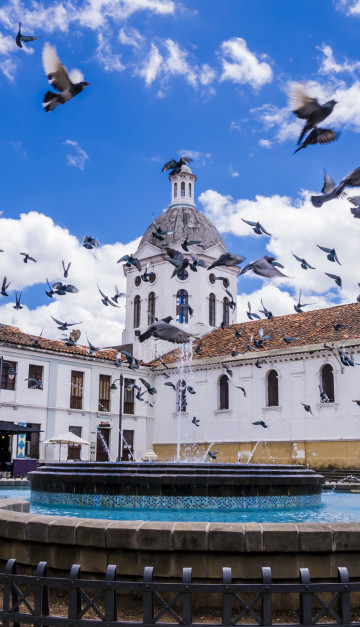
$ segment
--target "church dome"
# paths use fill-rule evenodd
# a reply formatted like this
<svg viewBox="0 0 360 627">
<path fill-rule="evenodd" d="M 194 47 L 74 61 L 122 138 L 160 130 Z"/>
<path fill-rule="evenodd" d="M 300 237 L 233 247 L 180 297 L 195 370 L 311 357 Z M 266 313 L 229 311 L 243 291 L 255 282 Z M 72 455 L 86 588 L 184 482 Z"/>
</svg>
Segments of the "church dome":
<svg viewBox="0 0 360 627">
<path fill-rule="evenodd" d="M 154 223 L 150 225 L 141 239 L 140 246 L 146 242 L 150 243 L 162 250 L 165 246 L 173 246 L 180 240 L 184 240 L 187 236 L 188 240 L 200 241 L 205 250 L 215 245 L 219 244 L 225 249 L 224 243 L 218 231 L 209 219 L 202 213 L 197 210 L 194 202 L 195 192 L 194 186 L 197 178 L 192 172 L 189 166 L 184 164 L 178 172 L 171 173 L 169 177 L 171 185 L 171 201 L 169 209 L 155 219 L 156 227 L 170 232 L 163 236 L 165 240 L 160 240 L 153 235 L 155 231 Z"/>
<path fill-rule="evenodd" d="M 217 244 L 221 245 L 225 248 L 224 243 L 218 231 L 209 219 L 195 208 L 188 206 L 175 206 L 170 208 L 156 219 L 156 226 L 172 232 L 164 236 L 164 241 L 160 241 L 151 234 L 155 231 L 153 222 L 148 228 L 141 239 L 140 246 L 146 242 L 150 243 L 161 249 L 166 245 L 172 247 L 173 245 L 186 237 L 190 240 L 200 240 L 205 250 Z"/>
</svg>

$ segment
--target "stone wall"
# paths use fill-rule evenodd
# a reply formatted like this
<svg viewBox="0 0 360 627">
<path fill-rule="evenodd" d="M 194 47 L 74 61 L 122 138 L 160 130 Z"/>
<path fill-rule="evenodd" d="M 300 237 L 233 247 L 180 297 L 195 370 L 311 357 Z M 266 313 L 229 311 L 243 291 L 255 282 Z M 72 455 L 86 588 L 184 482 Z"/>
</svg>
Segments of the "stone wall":
<svg viewBox="0 0 360 627">
<path fill-rule="evenodd" d="M 0 502 L 0 566 L 2 570 L 8 558 L 16 558 L 19 572 L 33 573 L 39 561 L 47 561 L 51 574 L 67 577 L 73 563 L 80 563 L 85 577 L 103 577 L 108 564 L 116 564 L 118 579 L 142 579 L 144 566 L 154 566 L 155 578 L 164 580 L 182 577 L 182 567 L 193 567 L 193 579 L 212 582 L 221 580 L 223 566 L 232 567 L 233 581 L 252 583 L 261 579 L 261 566 L 271 566 L 274 580 L 279 581 L 298 582 L 299 567 L 309 567 L 312 580 L 337 580 L 337 566 L 347 566 L 351 578 L 360 579 L 360 523 L 287 524 L 175 522 L 117 521 L 37 515 L 18 510 L 30 505 L 19 499 L 7 499 Z"/>
</svg>

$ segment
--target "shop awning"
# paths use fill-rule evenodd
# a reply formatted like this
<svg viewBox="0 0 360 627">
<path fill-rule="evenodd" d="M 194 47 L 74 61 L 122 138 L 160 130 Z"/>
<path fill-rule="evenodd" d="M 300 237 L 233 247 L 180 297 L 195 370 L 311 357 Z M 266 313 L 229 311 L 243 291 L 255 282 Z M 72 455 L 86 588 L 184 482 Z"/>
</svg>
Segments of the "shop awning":
<svg viewBox="0 0 360 627">
<path fill-rule="evenodd" d="M 0 432 L 5 432 L 11 434 L 29 433 L 36 432 L 40 433 L 40 429 L 31 427 L 23 426 L 16 424 L 13 423 L 9 421 L 0 421 Z"/>
</svg>

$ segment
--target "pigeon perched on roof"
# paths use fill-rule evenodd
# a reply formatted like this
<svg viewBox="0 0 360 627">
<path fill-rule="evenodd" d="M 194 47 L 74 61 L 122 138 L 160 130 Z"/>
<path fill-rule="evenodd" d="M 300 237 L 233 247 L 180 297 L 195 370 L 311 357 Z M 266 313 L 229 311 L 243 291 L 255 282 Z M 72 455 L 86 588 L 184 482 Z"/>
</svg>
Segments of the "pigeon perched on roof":
<svg viewBox="0 0 360 627">
<path fill-rule="evenodd" d="M 243 219 L 242 217 L 241 219 L 242 221 L 247 224 L 255 228 L 251 229 L 257 234 L 260 235 L 265 234 L 270 236 L 272 235 L 268 232 L 266 230 L 260 223 L 259 221 L 255 222 Z"/>
<path fill-rule="evenodd" d="M 218 259 L 213 262 L 207 269 L 210 270 L 216 267 L 224 266 L 228 267 L 232 267 L 242 263 L 246 259 L 243 256 L 227 252 L 220 255 Z"/>
<path fill-rule="evenodd" d="M 39 35 L 38 37 L 32 36 L 26 36 L 22 35 L 21 30 L 21 21 L 19 21 L 18 28 L 18 32 L 15 41 L 16 41 L 16 45 L 21 48 L 23 47 L 21 42 L 25 42 L 25 43 L 34 41 L 39 39 L 40 37 Z"/>
<path fill-rule="evenodd" d="M 284 277 L 286 276 L 275 267 L 274 266 L 274 262 L 282 268 L 283 266 L 277 262 L 275 262 L 275 258 L 267 255 L 263 257 L 255 260 L 251 262 L 240 271 L 241 275 L 250 270 L 252 270 L 256 275 L 268 278 L 275 277 Z"/>
<path fill-rule="evenodd" d="M 293 85 L 290 94 L 289 105 L 293 112 L 297 117 L 306 121 L 298 140 L 297 144 L 299 145 L 304 137 L 311 129 L 315 129 L 318 125 L 320 123 L 330 115 L 338 101 L 332 99 L 321 105 L 316 98 L 310 97 L 306 92 L 304 87 L 299 85 Z"/>
<path fill-rule="evenodd" d="M 166 318 L 153 323 L 149 327 L 144 333 L 140 335 L 139 339 L 140 343 L 152 336 L 156 338 L 165 340 L 177 344 L 190 342 L 192 335 L 181 329 L 170 324 L 171 316 L 169 316 Z"/>
<path fill-rule="evenodd" d="M 50 83 L 59 93 L 47 91 L 44 97 L 43 106 L 46 112 L 54 110 L 58 105 L 63 104 L 82 92 L 85 87 L 90 84 L 83 80 L 83 76 L 79 70 L 72 70 L 69 74 L 60 61 L 57 55 L 56 49 L 48 43 L 44 44 L 42 56 L 44 69 Z"/>
<path fill-rule="evenodd" d="M 165 172 L 171 169 L 170 175 L 176 174 L 180 172 L 183 165 L 186 165 L 192 161 L 192 159 L 184 155 L 183 154 L 177 162 L 175 159 L 172 159 L 166 163 L 165 164 L 160 171 Z"/>
</svg>

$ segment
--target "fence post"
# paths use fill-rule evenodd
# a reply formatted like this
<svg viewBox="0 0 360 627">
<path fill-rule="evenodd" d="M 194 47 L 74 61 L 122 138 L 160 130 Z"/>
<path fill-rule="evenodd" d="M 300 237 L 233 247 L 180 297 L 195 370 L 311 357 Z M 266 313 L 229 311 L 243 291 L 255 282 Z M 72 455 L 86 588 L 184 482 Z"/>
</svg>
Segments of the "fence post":
<svg viewBox="0 0 360 627">
<path fill-rule="evenodd" d="M 310 588 L 310 574 L 308 568 L 299 568 L 300 576 L 300 583 L 305 585 L 305 592 L 300 592 L 300 624 L 308 625 L 312 623 L 312 609 L 311 604 L 312 598 L 312 594 L 310 591 L 306 591 Z"/>
<path fill-rule="evenodd" d="M 343 584 L 344 590 L 340 592 L 340 597 L 338 603 L 338 614 L 342 620 L 342 624 L 351 624 L 351 606 L 350 593 L 347 585 L 349 582 L 349 576 L 348 571 L 346 567 L 338 567 L 338 581 Z"/>
<path fill-rule="evenodd" d="M 36 617 L 47 616 L 49 615 L 49 608 L 48 587 L 46 583 L 40 583 L 35 587 L 34 600 L 34 611 Z M 43 561 L 38 564 L 36 571 L 36 577 L 39 578 L 47 577 L 47 562 Z"/>
<path fill-rule="evenodd" d="M 192 578 L 192 568 L 183 568 L 183 583 L 185 584 L 185 588 L 190 590 L 183 592 L 182 617 L 182 624 L 187 625 L 192 625 L 192 597 L 191 586 L 190 586 Z"/>
<path fill-rule="evenodd" d="M 144 624 L 153 624 L 154 614 L 153 592 L 150 588 L 149 584 L 153 582 L 153 567 L 144 567 L 144 577 L 145 589 L 143 595 L 143 620 Z"/>
<path fill-rule="evenodd" d="M 75 619 L 80 618 L 81 608 L 81 593 L 79 588 L 70 587 L 69 592 L 69 594 L 68 619 Z M 75 564 L 71 568 L 69 577 L 70 579 L 70 586 L 71 586 L 74 581 L 80 579 L 81 567 L 82 566 Z"/>
<path fill-rule="evenodd" d="M 111 588 L 111 582 L 116 581 L 116 565 L 108 565 L 105 578 L 107 583 L 107 587 L 105 591 L 105 621 L 117 621 L 117 603 L 116 590 Z"/>
<path fill-rule="evenodd" d="M 11 583 L 5 583 L 3 591 L 3 611 L 6 613 L 10 613 L 11 608 L 15 605 L 18 600 L 18 598 L 13 586 Z M 16 559 L 8 559 L 5 569 L 5 575 L 9 575 L 16 574 Z M 10 622 L 9 618 L 4 618 L 3 623 L 3 627 L 10 627 Z M 17 622 L 12 622 L 13 627 L 20 627 L 20 624 Z"/>
<path fill-rule="evenodd" d="M 222 596 L 222 621 L 223 625 L 232 625 L 232 593 L 228 591 L 230 586 L 232 582 L 232 573 L 231 568 L 227 567 L 223 567 L 222 571 L 223 575 L 223 580 L 224 590 Z"/>
<path fill-rule="evenodd" d="M 264 625 L 272 625 L 272 593 L 269 587 L 272 582 L 272 575 L 270 567 L 262 567 L 262 582 L 265 586 L 265 590 L 261 593 L 262 601 L 262 620 Z"/>
</svg>

